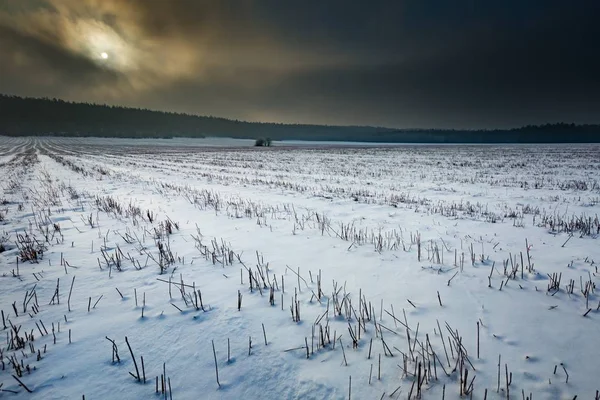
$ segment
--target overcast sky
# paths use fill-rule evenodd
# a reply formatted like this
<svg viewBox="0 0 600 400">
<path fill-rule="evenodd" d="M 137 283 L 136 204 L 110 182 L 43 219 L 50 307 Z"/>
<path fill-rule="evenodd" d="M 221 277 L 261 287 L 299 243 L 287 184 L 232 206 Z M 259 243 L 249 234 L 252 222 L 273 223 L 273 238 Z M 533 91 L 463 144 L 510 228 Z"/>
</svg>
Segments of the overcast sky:
<svg viewBox="0 0 600 400">
<path fill-rule="evenodd" d="M 475 0 L 317 1 L 187 0 L 0 0 L 0 92 L 25 96 L 44 96 L 259 121 L 373 125 L 405 128 L 420 127 L 479 128 L 506 127 L 551 122 L 599 123 L 600 115 L 600 0 L 581 1 Z"/>
</svg>

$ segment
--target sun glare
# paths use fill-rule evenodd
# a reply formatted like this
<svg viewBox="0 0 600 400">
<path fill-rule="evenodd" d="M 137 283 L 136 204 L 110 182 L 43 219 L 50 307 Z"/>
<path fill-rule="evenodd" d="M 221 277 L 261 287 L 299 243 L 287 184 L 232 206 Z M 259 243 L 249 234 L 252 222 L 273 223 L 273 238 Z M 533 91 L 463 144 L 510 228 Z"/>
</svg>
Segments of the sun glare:
<svg viewBox="0 0 600 400">
<path fill-rule="evenodd" d="M 108 54 L 106 52 L 102 52 L 100 55 L 102 59 L 108 59 Z"/>
</svg>

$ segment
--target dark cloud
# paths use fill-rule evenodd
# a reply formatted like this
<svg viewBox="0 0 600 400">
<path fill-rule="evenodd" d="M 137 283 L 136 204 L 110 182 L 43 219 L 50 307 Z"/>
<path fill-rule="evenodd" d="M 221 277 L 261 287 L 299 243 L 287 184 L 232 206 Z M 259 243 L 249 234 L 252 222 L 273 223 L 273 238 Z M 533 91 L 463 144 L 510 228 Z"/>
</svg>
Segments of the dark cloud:
<svg viewBox="0 0 600 400">
<path fill-rule="evenodd" d="M 339 124 L 366 124 L 405 127 L 500 127 L 559 121 L 600 122 L 600 55 L 595 51 L 600 29 L 595 19 L 600 10 L 598 1 L 541 1 L 463 2 L 406 0 L 391 2 L 308 1 L 300 3 L 276 1 L 214 1 L 24 0 L 19 7 L 0 7 L 0 49 L 2 56 L 0 91 L 30 95 L 63 96 L 76 100 L 105 102 L 244 119 Z M 109 53 L 109 60 L 99 59 L 101 50 Z"/>
<path fill-rule="evenodd" d="M 28 95 L 40 95 L 52 97 L 68 96 L 77 91 L 86 91 L 95 86 L 104 86 L 108 87 L 124 83 L 119 76 L 119 72 L 101 67 L 95 64 L 88 58 L 66 50 L 52 42 L 44 41 L 6 26 L 0 26 L 0 46 L 3 62 L 0 62 L 0 74 L 3 78 L 0 85 L 3 91 Z"/>
</svg>

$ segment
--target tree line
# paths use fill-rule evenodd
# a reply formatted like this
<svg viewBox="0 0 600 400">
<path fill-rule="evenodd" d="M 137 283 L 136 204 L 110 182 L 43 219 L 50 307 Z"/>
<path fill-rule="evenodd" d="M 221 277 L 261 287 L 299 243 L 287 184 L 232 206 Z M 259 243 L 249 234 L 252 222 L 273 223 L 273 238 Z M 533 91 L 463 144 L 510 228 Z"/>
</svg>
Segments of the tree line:
<svg viewBox="0 0 600 400">
<path fill-rule="evenodd" d="M 579 125 L 563 123 L 525 126 L 513 129 L 473 130 L 447 129 L 398 129 L 364 126 L 340 126 L 254 122 L 241 121 L 209 116 L 203 116 L 88 103 L 76 103 L 54 98 L 30 98 L 0 94 L 0 135 L 15 136 L 80 136 L 146 138 L 162 138 L 185 137 L 191 138 L 214 137 L 225 137 L 250 139 L 265 138 L 277 140 L 343 141 L 405 143 L 553 143 L 566 142 L 573 143 L 600 142 L 600 125 Z"/>
</svg>

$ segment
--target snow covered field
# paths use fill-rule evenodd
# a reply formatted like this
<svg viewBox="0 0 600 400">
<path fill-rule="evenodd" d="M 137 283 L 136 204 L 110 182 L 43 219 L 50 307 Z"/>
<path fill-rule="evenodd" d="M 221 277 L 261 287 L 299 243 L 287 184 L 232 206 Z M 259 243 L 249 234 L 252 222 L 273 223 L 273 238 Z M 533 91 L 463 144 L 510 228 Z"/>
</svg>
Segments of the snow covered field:
<svg viewBox="0 0 600 400">
<path fill-rule="evenodd" d="M 0 398 L 85 399 L 297 399 L 463 398 L 490 399 L 598 399 L 600 360 L 600 296 L 596 292 L 599 275 L 600 146 L 595 145 L 529 146 L 400 146 L 372 147 L 291 146 L 270 148 L 234 147 L 236 142 L 214 143 L 128 140 L 0 137 L 0 308 L 2 315 Z"/>
</svg>

